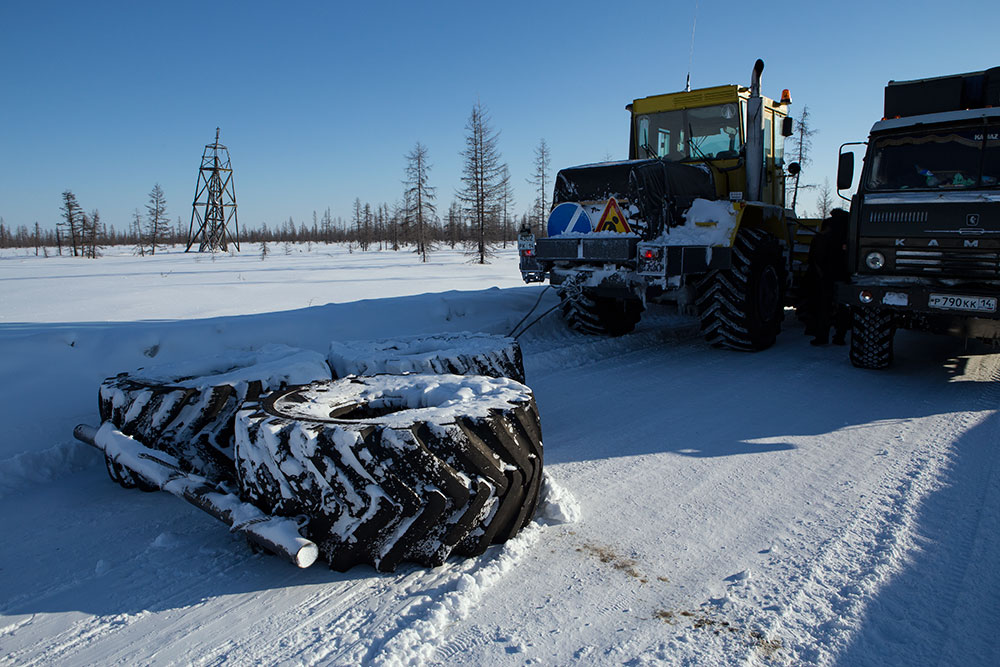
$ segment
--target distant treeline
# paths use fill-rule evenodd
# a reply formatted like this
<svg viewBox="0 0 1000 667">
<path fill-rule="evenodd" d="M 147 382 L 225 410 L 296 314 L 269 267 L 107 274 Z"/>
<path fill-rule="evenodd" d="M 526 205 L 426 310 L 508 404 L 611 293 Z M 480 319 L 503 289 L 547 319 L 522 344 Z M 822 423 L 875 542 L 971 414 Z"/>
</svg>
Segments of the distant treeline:
<svg viewBox="0 0 1000 667">
<path fill-rule="evenodd" d="M 277 223 L 260 222 L 256 226 L 230 225 L 228 237 L 236 236 L 243 252 L 253 245 L 266 257 L 268 242 L 347 243 L 363 251 L 371 249 L 414 250 L 426 261 L 429 252 L 442 245 L 467 247 L 480 263 L 485 262 L 495 246 L 513 243 L 521 226 L 529 225 L 539 234 L 548 209 L 549 165 L 549 149 L 543 138 L 536 149 L 533 176 L 527 180 L 533 187 L 533 200 L 526 212 L 516 216 L 509 170 L 499 151 L 499 133 L 492 129 L 487 110 L 477 101 L 467 121 L 461 183 L 445 213 L 438 213 L 436 186 L 431 185 L 429 151 L 419 140 L 406 156 L 402 197 L 399 202 L 373 204 L 354 199 L 350 220 L 332 217 L 328 208 L 321 215 L 314 211 L 310 222 L 290 219 Z M 191 243 L 190 233 L 199 231 L 179 216 L 173 224 L 167 216 L 167 202 L 158 183 L 149 194 L 145 214 L 136 208 L 129 221 L 117 228 L 102 221 L 97 208 L 86 214 L 71 190 L 63 191 L 60 221 L 54 230 L 20 225 L 13 229 L 0 218 L 0 247 L 34 248 L 37 255 L 47 255 L 53 247 L 56 253 L 96 258 L 108 246 L 131 246 L 137 255 L 153 254 L 168 245 Z"/>
<path fill-rule="evenodd" d="M 357 202 L 360 207 L 360 223 L 329 217 L 329 209 L 308 224 L 290 219 L 272 226 L 265 223 L 251 229 L 240 225 L 239 238 L 242 251 L 258 250 L 261 242 L 279 242 L 348 243 L 361 250 L 378 249 L 417 249 L 417 231 L 405 215 L 386 204 L 373 205 Z M 35 249 L 38 255 L 55 254 L 85 256 L 100 255 L 102 249 L 113 246 L 131 246 L 137 254 L 146 254 L 170 245 L 187 245 L 190 223 L 179 219 L 174 224 L 163 227 L 157 237 L 154 249 L 148 235 L 133 228 L 121 229 L 101 222 L 94 230 L 88 214 L 88 224 L 77 232 L 74 252 L 74 236 L 61 226 L 54 229 L 42 229 L 38 223 L 31 227 L 21 225 L 13 228 L 0 221 L 0 248 L 16 248 Z M 434 247 L 449 246 L 464 246 L 478 242 L 478 232 L 472 223 L 463 220 L 454 203 L 444 218 L 425 224 L 426 241 Z M 488 244 L 505 246 L 515 241 L 519 227 L 529 222 L 528 214 L 521 214 L 515 221 L 512 216 L 506 225 L 496 219 L 487 229 L 486 240 Z"/>
</svg>

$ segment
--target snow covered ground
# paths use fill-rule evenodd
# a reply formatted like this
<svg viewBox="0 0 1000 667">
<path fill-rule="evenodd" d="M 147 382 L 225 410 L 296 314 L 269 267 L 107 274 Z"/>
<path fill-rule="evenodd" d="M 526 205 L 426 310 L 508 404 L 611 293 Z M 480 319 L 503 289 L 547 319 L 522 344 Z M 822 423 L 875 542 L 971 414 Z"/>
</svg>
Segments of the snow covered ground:
<svg viewBox="0 0 1000 667">
<path fill-rule="evenodd" d="M 1000 476 L 998 466 L 1000 356 L 959 340 L 900 332 L 894 369 L 884 373 L 853 370 L 842 347 L 812 348 L 792 317 L 774 348 L 754 355 L 711 350 L 698 340 L 694 321 L 653 305 L 633 334 L 613 340 L 570 333 L 553 312 L 521 337 L 528 384 L 535 390 L 544 429 L 549 502 L 519 537 L 475 560 L 453 560 L 433 571 L 406 565 L 393 574 L 296 568 L 274 557 L 255 555 L 220 523 L 168 494 L 125 491 L 107 479 L 99 453 L 71 439 L 73 425 L 97 422 L 97 388 L 101 378 L 151 362 L 169 362 L 234 348 L 280 343 L 326 352 L 330 341 L 456 331 L 508 332 L 532 305 L 542 287 L 520 285 L 513 250 L 481 268 L 457 252 L 438 251 L 425 266 L 411 253 L 360 253 L 333 246 L 294 247 L 288 256 L 279 243 L 263 262 L 254 248 L 239 255 L 110 256 L 96 260 L 0 254 L 0 502 L 0 664 L 299 664 L 450 665 L 679 664 L 1000 665 L 995 627 L 1000 621 Z M 556 303 L 550 289 L 539 309 Z"/>
</svg>

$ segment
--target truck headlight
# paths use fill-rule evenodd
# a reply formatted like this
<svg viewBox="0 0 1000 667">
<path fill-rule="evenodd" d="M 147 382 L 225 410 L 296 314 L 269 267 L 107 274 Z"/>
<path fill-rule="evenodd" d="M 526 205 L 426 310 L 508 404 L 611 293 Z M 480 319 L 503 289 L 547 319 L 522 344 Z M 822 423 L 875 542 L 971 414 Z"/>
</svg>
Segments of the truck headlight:
<svg viewBox="0 0 1000 667">
<path fill-rule="evenodd" d="M 868 268 L 874 270 L 881 270 L 885 265 L 885 257 L 881 252 L 873 251 L 868 254 L 865 259 L 865 262 Z"/>
</svg>

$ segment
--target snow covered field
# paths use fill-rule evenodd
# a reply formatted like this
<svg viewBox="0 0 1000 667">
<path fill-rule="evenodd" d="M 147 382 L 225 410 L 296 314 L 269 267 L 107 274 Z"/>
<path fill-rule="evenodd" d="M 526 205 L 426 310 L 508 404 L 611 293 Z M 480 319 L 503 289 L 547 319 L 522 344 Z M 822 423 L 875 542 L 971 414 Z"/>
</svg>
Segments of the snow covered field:
<svg viewBox="0 0 1000 667">
<path fill-rule="evenodd" d="M 675 664 L 1000 665 L 995 629 L 1000 620 L 1000 478 L 998 463 L 1000 355 L 960 340 L 900 332 L 893 370 L 869 373 L 851 368 L 844 347 L 812 348 L 792 316 L 774 348 L 754 355 L 708 349 L 697 337 L 695 321 L 653 305 L 633 334 L 613 340 L 570 333 L 554 313 L 521 336 L 526 372 L 541 412 L 547 470 L 555 482 L 545 517 L 477 560 L 456 560 L 431 571 L 406 564 L 392 575 L 361 566 L 341 575 L 318 565 L 304 571 L 250 550 L 221 524 L 172 496 L 123 490 L 108 479 L 99 453 L 72 440 L 73 425 L 97 422 L 97 386 L 104 377 L 151 362 L 169 362 L 233 348 L 280 343 L 326 352 L 330 341 L 456 331 L 508 332 L 531 307 L 543 287 L 521 285 L 513 249 L 483 268 L 452 251 L 435 252 L 426 266 L 410 253 L 353 253 L 336 246 L 293 247 L 289 256 L 278 243 L 264 262 L 253 248 L 239 255 L 110 256 L 97 260 L 0 254 L 0 499 L 0 664 L 437 664 L 456 665 Z M 549 289 L 538 312 L 557 302 Z"/>
</svg>

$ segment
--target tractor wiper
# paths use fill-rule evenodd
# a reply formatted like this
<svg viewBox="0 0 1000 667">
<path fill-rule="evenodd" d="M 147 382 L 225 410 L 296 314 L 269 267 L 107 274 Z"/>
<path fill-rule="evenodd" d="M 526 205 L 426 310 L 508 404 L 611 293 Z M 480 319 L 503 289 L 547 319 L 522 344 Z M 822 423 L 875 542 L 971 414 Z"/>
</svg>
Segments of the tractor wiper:
<svg viewBox="0 0 1000 667">
<path fill-rule="evenodd" d="M 692 127 L 689 123 L 689 131 L 688 142 L 689 150 L 694 149 L 692 150 L 697 151 L 699 157 L 707 162 L 711 164 L 713 158 L 709 158 L 700 148 L 694 141 Z"/>
<path fill-rule="evenodd" d="M 659 157 L 656 152 L 652 150 L 648 143 L 645 143 L 640 146 L 646 152 L 647 156 L 653 159 L 658 159 Z"/>
</svg>

